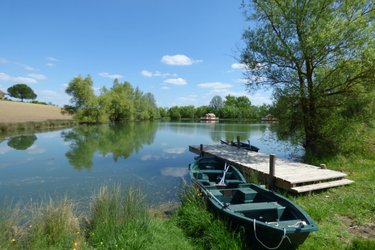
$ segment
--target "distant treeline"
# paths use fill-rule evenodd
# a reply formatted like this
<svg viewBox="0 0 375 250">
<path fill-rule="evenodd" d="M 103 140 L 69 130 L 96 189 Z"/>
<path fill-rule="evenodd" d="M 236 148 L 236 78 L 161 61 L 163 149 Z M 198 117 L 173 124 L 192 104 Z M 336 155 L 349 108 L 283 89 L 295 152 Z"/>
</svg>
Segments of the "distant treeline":
<svg viewBox="0 0 375 250">
<path fill-rule="evenodd" d="M 128 82 L 121 83 L 116 79 L 113 84 L 112 88 L 108 89 L 104 87 L 100 90 L 100 95 L 95 95 L 93 87 L 93 82 L 90 76 L 84 77 L 78 76 L 71 80 L 65 92 L 71 96 L 72 106 L 65 105 L 64 110 L 75 115 L 75 119 L 84 123 L 96 123 L 126 121 L 143 120 L 153 120 L 163 118 L 168 118 L 176 120 L 181 119 L 197 119 L 203 116 L 207 113 L 213 113 L 221 118 L 230 119 L 259 119 L 268 113 L 270 107 L 265 105 L 259 107 L 252 105 L 249 99 L 245 96 L 238 97 L 227 95 L 224 100 L 219 96 L 213 97 L 209 105 L 197 107 L 193 106 L 176 106 L 168 108 L 157 107 L 154 96 L 150 93 L 144 93 L 137 88 L 135 88 Z"/>
<path fill-rule="evenodd" d="M 250 100 L 246 96 L 234 97 L 236 96 L 227 95 L 224 100 L 219 96 L 214 96 L 208 106 L 202 106 L 196 107 L 191 105 L 189 106 L 174 106 L 170 108 L 159 108 L 159 113 L 162 118 L 181 119 L 196 119 L 201 117 L 208 113 L 213 113 L 222 119 L 235 119 L 239 120 L 246 119 L 255 119 L 257 120 L 267 115 L 271 107 L 267 105 L 257 106 L 252 105 Z"/>
</svg>

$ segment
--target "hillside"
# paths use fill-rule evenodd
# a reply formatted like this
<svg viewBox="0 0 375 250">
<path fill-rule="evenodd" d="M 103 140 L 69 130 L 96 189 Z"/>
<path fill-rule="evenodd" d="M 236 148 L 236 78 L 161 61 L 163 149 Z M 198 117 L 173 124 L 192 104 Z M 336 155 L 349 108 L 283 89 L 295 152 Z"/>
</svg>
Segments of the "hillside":
<svg viewBox="0 0 375 250">
<path fill-rule="evenodd" d="M 33 121 L 59 120 L 71 120 L 72 116 L 67 114 L 63 115 L 61 112 L 61 108 L 54 106 L 37 104 L 17 102 L 8 101 L 4 101 L 0 100 L 0 123 L 17 123 Z"/>
</svg>

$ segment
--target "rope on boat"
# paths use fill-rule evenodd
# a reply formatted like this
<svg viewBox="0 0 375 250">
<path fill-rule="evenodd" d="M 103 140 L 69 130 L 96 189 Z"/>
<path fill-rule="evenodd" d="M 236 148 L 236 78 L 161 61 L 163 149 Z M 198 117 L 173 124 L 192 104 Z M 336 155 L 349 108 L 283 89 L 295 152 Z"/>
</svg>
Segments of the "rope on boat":
<svg viewBox="0 0 375 250">
<path fill-rule="evenodd" d="M 269 247 L 262 242 L 260 240 L 257 236 L 256 229 L 256 219 L 254 219 L 253 222 L 254 231 L 254 235 L 257 241 L 265 248 L 271 250 L 278 249 L 281 245 L 283 243 L 284 239 L 287 239 L 291 245 L 291 241 L 290 239 L 286 234 L 286 230 L 287 229 L 283 228 L 283 232 L 284 232 L 278 245 L 274 247 Z"/>
<path fill-rule="evenodd" d="M 225 176 L 228 170 L 229 170 L 229 166 L 225 161 L 224 170 L 223 176 L 218 184 L 220 185 L 224 185 L 225 183 Z"/>
<path fill-rule="evenodd" d="M 303 221 L 299 221 L 292 225 L 288 225 L 288 227 L 292 227 L 295 228 L 307 226 L 307 223 L 306 222 L 302 220 Z"/>
</svg>

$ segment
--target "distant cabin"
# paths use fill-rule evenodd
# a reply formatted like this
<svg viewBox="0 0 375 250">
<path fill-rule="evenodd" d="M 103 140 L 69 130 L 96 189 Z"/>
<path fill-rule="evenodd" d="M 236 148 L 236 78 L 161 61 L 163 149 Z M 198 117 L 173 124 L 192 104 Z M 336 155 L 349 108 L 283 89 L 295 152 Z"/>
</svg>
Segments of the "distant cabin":
<svg viewBox="0 0 375 250">
<path fill-rule="evenodd" d="M 219 120 L 218 116 L 217 118 L 216 115 L 213 113 L 206 113 L 208 114 L 204 114 L 206 115 L 200 118 L 201 120 L 212 121 Z"/>
<path fill-rule="evenodd" d="M 278 119 L 272 115 L 270 114 L 269 114 L 264 117 L 260 119 L 263 121 L 278 121 Z"/>
</svg>

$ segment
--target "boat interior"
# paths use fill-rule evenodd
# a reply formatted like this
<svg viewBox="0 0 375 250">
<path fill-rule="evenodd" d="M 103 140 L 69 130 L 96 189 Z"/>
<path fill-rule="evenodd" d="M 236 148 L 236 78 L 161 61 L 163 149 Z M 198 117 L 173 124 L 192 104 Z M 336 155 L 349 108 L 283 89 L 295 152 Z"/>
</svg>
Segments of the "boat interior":
<svg viewBox="0 0 375 250">
<path fill-rule="evenodd" d="M 254 185 L 246 182 L 241 174 L 236 168 L 229 166 L 223 182 L 219 182 L 222 180 L 224 173 L 224 164 L 216 160 L 205 159 L 205 161 L 199 163 L 199 168 L 196 172 L 192 171 L 193 176 L 209 193 L 217 201 L 218 201 L 228 209 L 237 214 L 253 219 L 267 223 L 274 223 L 275 226 L 282 226 L 284 227 L 300 223 L 300 219 L 301 217 L 297 210 L 285 203 L 281 204 L 275 200 L 275 196 L 271 195 L 268 191 L 258 188 Z"/>
<path fill-rule="evenodd" d="M 288 206 L 284 206 L 277 202 L 268 195 L 264 194 L 253 189 L 250 184 L 244 183 L 246 184 L 240 184 L 235 188 L 223 188 L 215 186 L 207 186 L 206 190 L 226 207 L 232 211 L 232 212 L 240 214 L 246 217 L 267 223 L 275 223 L 275 226 L 291 226 L 301 222 L 300 218 L 292 208 Z"/>
<path fill-rule="evenodd" d="M 213 169 L 211 170 L 204 170 L 199 172 L 193 173 L 195 179 L 205 186 L 209 186 L 216 185 L 220 182 L 223 177 L 224 171 L 222 170 L 217 170 Z M 238 177 L 238 175 L 230 169 L 225 173 L 224 183 L 229 187 L 233 187 L 233 188 L 238 186 L 238 184 L 245 183 L 245 181 Z"/>
</svg>

